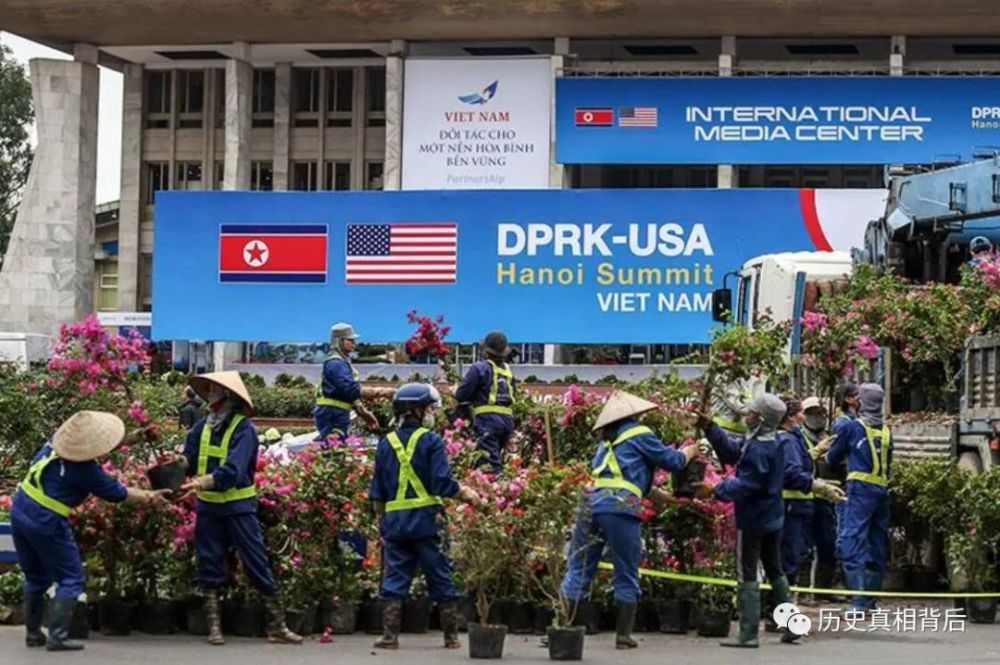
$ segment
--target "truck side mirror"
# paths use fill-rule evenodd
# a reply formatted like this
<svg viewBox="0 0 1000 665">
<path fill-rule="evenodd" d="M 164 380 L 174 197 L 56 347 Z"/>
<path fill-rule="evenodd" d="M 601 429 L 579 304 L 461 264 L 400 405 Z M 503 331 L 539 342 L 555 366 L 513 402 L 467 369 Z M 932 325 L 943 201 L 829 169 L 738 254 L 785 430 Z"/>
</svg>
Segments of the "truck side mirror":
<svg viewBox="0 0 1000 665">
<path fill-rule="evenodd" d="M 717 322 L 726 323 L 730 321 L 732 310 L 732 290 L 728 288 L 715 289 L 712 293 L 712 319 Z"/>
</svg>

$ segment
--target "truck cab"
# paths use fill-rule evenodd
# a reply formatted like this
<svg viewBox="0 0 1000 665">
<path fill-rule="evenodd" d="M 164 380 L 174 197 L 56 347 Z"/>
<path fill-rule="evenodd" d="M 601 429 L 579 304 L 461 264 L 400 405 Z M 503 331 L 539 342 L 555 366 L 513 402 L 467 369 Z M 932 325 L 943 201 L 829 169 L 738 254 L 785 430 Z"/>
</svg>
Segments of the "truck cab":
<svg viewBox="0 0 1000 665">
<path fill-rule="evenodd" d="M 717 322 L 728 320 L 752 329 L 761 315 L 768 314 L 775 322 L 797 321 L 802 315 L 810 285 L 817 287 L 846 278 L 852 273 L 852 259 L 848 252 L 789 252 L 763 255 L 747 260 L 736 274 L 737 280 L 735 297 L 729 288 L 719 289 L 713 297 L 713 316 Z M 727 300 L 729 307 L 723 306 Z"/>
</svg>

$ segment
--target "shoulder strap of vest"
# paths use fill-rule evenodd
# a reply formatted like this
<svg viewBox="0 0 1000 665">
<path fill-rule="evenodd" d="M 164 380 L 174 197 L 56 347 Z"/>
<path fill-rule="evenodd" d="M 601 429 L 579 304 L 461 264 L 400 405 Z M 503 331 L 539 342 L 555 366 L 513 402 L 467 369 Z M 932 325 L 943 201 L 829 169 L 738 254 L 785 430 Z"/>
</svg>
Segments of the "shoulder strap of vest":
<svg viewBox="0 0 1000 665">
<path fill-rule="evenodd" d="M 611 448 L 615 447 L 625 441 L 634 437 L 646 434 L 653 434 L 653 431 L 648 427 L 640 425 L 637 425 L 626 430 L 617 436 L 615 440 L 610 445 Z"/>
</svg>

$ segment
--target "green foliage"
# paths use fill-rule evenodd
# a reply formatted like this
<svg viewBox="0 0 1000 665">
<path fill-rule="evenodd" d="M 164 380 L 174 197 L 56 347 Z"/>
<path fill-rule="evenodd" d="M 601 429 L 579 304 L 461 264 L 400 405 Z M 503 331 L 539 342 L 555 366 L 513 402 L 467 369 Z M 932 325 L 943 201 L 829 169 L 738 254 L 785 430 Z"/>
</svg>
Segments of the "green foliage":
<svg viewBox="0 0 1000 665">
<path fill-rule="evenodd" d="M 5 45 L 0 45 L 0 266 L 7 249 L 23 187 L 27 181 L 33 154 L 30 142 L 29 131 L 33 118 L 31 85 L 22 64 L 13 59 L 11 49 Z"/>
<path fill-rule="evenodd" d="M 20 481 L 26 472 L 28 464 L 50 433 L 47 423 L 45 402 L 40 392 L 37 379 L 31 374 L 22 374 L 12 365 L 0 363 L 0 477 L 7 483 L 13 484 Z M 7 488 L 0 485 L 0 494 Z"/>
</svg>

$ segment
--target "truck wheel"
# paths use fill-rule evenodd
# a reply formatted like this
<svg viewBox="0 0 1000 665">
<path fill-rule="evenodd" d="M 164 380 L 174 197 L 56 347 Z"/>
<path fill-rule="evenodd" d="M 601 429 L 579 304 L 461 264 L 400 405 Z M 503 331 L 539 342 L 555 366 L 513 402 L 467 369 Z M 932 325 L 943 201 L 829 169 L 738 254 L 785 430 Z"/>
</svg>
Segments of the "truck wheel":
<svg viewBox="0 0 1000 665">
<path fill-rule="evenodd" d="M 959 455 L 957 463 L 958 467 L 971 472 L 976 475 L 983 474 L 983 465 L 978 453 L 972 452 L 964 452 Z"/>
</svg>

